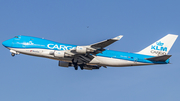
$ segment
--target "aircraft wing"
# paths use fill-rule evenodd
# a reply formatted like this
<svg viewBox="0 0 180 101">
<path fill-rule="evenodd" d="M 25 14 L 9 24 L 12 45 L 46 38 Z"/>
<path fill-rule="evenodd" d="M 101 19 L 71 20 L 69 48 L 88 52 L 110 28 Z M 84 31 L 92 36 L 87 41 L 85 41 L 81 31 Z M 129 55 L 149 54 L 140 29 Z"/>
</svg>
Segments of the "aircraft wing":
<svg viewBox="0 0 180 101">
<path fill-rule="evenodd" d="M 118 36 L 114 38 L 110 39 L 100 42 L 93 44 L 89 45 L 93 48 L 98 48 L 102 49 L 117 41 L 121 39 L 123 36 L 124 35 L 119 35 L 121 36 Z"/>
<path fill-rule="evenodd" d="M 70 56 L 79 57 L 79 55 L 86 54 L 92 54 L 96 55 L 96 54 L 100 53 L 105 50 L 104 48 L 113 43 L 119 40 L 124 36 L 122 35 L 120 35 L 116 37 L 111 39 L 106 40 L 93 44 L 85 46 L 78 46 L 75 48 L 70 50 L 66 50 L 65 53 L 66 53 Z"/>
</svg>

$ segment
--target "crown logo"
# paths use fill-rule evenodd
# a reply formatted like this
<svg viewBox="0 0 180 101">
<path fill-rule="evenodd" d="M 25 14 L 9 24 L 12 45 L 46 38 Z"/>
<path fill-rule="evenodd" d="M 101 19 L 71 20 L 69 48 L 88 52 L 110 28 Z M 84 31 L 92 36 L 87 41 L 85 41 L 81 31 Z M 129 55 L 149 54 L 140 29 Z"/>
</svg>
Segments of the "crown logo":
<svg viewBox="0 0 180 101">
<path fill-rule="evenodd" d="M 160 42 L 162 41 L 160 41 L 155 43 L 159 46 L 163 46 L 165 44 Z"/>
</svg>

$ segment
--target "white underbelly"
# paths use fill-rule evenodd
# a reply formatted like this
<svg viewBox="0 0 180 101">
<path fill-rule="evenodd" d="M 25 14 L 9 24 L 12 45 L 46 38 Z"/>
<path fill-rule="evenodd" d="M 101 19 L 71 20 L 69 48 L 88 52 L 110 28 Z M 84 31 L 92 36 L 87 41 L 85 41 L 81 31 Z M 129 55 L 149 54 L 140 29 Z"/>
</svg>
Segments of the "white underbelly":
<svg viewBox="0 0 180 101">
<path fill-rule="evenodd" d="M 149 65 L 147 64 L 151 65 L 148 63 L 143 63 L 134 61 L 130 61 L 121 59 L 111 58 L 98 56 L 94 56 L 96 57 L 91 61 L 90 60 L 90 64 L 97 64 L 103 66 L 107 66 L 118 67 L 129 66 L 144 65 Z"/>
</svg>

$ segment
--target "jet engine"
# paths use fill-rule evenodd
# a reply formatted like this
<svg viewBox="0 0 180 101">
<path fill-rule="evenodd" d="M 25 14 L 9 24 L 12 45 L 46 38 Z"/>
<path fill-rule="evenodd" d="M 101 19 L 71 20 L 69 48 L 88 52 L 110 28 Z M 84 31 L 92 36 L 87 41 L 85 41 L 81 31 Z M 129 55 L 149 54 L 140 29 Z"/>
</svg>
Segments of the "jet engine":
<svg viewBox="0 0 180 101">
<path fill-rule="evenodd" d="M 90 48 L 88 48 L 84 46 L 77 46 L 76 48 L 76 52 L 82 54 L 86 54 L 88 52 L 94 52 L 94 50 Z"/>
<path fill-rule="evenodd" d="M 77 46 L 76 48 L 76 52 L 81 54 L 85 54 L 87 52 L 87 48 L 82 46 Z"/>
<path fill-rule="evenodd" d="M 63 51 L 54 51 L 54 56 L 57 57 L 64 58 L 65 54 L 65 52 Z"/>
<path fill-rule="evenodd" d="M 71 63 L 62 61 L 61 62 L 60 60 L 58 65 L 62 67 L 67 67 L 71 66 Z"/>
</svg>

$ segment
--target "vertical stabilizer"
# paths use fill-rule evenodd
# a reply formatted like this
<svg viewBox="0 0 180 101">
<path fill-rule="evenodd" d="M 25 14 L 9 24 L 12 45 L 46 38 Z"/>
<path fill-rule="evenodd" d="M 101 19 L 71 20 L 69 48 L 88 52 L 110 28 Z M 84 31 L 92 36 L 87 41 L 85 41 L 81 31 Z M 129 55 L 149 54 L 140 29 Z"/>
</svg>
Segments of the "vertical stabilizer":
<svg viewBox="0 0 180 101">
<path fill-rule="evenodd" d="M 178 36 L 178 35 L 169 34 L 165 36 L 159 40 L 147 47 L 139 52 L 138 53 L 138 54 L 142 54 L 147 55 L 156 56 L 167 55 L 171 48 Z"/>
</svg>

